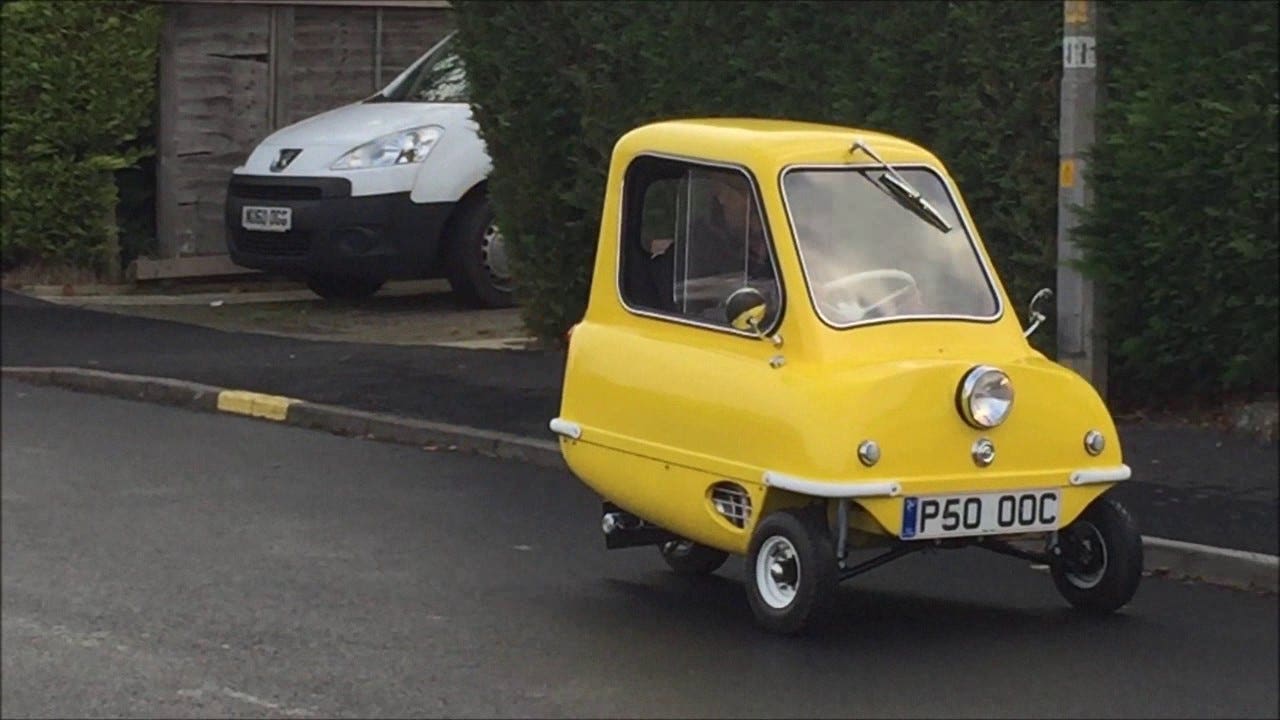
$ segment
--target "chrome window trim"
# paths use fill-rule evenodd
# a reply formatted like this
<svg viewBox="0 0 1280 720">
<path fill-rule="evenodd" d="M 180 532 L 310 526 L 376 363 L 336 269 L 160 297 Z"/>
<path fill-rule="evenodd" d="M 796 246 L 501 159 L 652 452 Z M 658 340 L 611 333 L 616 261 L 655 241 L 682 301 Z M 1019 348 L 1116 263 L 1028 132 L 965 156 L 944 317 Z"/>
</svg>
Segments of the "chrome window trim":
<svg viewBox="0 0 1280 720">
<path fill-rule="evenodd" d="M 957 201 L 959 193 L 953 182 L 933 166 L 926 163 L 906 163 L 893 165 L 893 170 L 920 169 L 931 173 L 941 181 L 948 194 L 948 198 L 965 231 L 970 248 L 978 261 L 989 290 L 996 302 L 996 309 L 993 315 L 985 316 L 942 314 L 934 315 L 907 315 L 858 321 L 846 324 L 833 323 L 823 314 L 814 295 L 808 270 L 793 220 L 793 215 L 785 186 L 785 178 L 788 172 L 804 170 L 843 171 L 874 170 L 882 167 L 875 163 L 808 163 L 787 165 L 779 173 L 778 182 L 787 221 L 801 266 L 803 279 L 811 305 L 815 313 L 824 324 L 836 330 L 842 330 L 858 327 L 899 322 L 928 321 L 960 321 L 993 324 L 1001 320 L 1005 309 L 1004 298 L 998 290 L 994 270 L 978 247 L 976 239 L 977 233 Z"/>
<path fill-rule="evenodd" d="M 750 184 L 758 209 L 770 256 L 774 277 L 779 289 L 780 308 L 774 322 L 767 328 L 761 328 L 765 335 L 773 335 L 782 324 L 785 315 L 787 293 L 780 270 L 774 238 L 768 224 L 768 217 L 765 213 L 760 192 L 761 186 L 747 167 L 743 165 L 644 150 L 635 154 L 624 169 L 619 187 L 617 225 L 615 229 L 616 251 L 615 293 L 624 309 L 635 316 L 671 322 L 676 324 L 707 329 L 759 341 L 759 336 L 752 332 L 739 330 L 727 325 L 717 325 L 701 321 L 682 315 L 635 307 L 628 302 L 622 289 L 624 240 L 623 231 L 626 212 L 627 175 L 635 161 L 643 157 L 649 157 L 703 166 L 737 171 L 743 174 Z"/>
</svg>

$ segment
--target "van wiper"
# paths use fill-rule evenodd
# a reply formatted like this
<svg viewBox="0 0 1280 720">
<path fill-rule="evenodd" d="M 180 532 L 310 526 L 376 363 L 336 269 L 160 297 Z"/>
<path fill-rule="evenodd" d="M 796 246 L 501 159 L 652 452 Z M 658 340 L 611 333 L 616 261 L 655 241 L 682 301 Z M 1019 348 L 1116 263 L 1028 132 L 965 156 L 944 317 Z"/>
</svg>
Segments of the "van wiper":
<svg viewBox="0 0 1280 720">
<path fill-rule="evenodd" d="M 945 233 L 951 230 L 951 226 L 941 214 L 916 190 L 889 165 L 885 162 L 860 139 L 856 139 L 850 151 L 861 150 L 876 161 L 885 173 L 878 180 L 900 203 L 919 216 Z"/>
</svg>

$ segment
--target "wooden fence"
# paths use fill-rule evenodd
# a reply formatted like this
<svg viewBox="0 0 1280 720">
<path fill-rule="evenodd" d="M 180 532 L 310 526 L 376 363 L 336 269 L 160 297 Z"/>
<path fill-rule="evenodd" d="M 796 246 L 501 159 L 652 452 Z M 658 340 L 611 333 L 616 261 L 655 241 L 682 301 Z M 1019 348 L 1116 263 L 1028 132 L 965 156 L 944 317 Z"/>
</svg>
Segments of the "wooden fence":
<svg viewBox="0 0 1280 720">
<path fill-rule="evenodd" d="M 140 279 L 244 273 L 227 258 L 223 215 L 226 188 L 232 169 L 242 163 L 255 145 L 275 129 L 367 96 L 381 88 L 451 30 L 454 22 L 447 1 L 395 2 L 323 1 L 168 0 L 165 5 L 160 54 L 156 217 L 159 257 L 137 260 L 132 273 Z"/>
</svg>

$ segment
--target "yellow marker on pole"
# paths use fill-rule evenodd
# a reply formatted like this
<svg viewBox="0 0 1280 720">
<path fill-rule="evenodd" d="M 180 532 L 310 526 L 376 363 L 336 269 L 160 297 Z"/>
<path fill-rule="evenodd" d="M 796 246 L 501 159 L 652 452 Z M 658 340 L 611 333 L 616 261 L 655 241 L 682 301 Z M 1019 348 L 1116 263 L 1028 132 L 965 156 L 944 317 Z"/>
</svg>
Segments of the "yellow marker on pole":
<svg viewBox="0 0 1280 720">
<path fill-rule="evenodd" d="M 1075 184 L 1075 161 L 1072 159 L 1063 159 L 1060 164 L 1060 171 L 1059 184 L 1061 188 L 1072 188 Z"/>
<path fill-rule="evenodd" d="M 1067 24 L 1076 25 L 1087 22 L 1089 15 L 1089 4 L 1088 0 L 1066 0 L 1064 11 L 1064 20 Z"/>
</svg>

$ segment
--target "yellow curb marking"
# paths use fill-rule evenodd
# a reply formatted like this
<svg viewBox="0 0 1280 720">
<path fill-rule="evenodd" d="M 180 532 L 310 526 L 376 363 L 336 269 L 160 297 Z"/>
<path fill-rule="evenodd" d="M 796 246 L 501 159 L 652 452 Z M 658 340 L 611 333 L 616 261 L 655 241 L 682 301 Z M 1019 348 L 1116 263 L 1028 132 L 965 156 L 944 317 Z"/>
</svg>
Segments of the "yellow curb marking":
<svg viewBox="0 0 1280 720">
<path fill-rule="evenodd" d="M 245 415 L 279 421 L 286 419 L 289 406 L 296 401 L 290 398 L 240 390 L 225 390 L 218 393 L 217 408 L 220 411 Z"/>
</svg>

